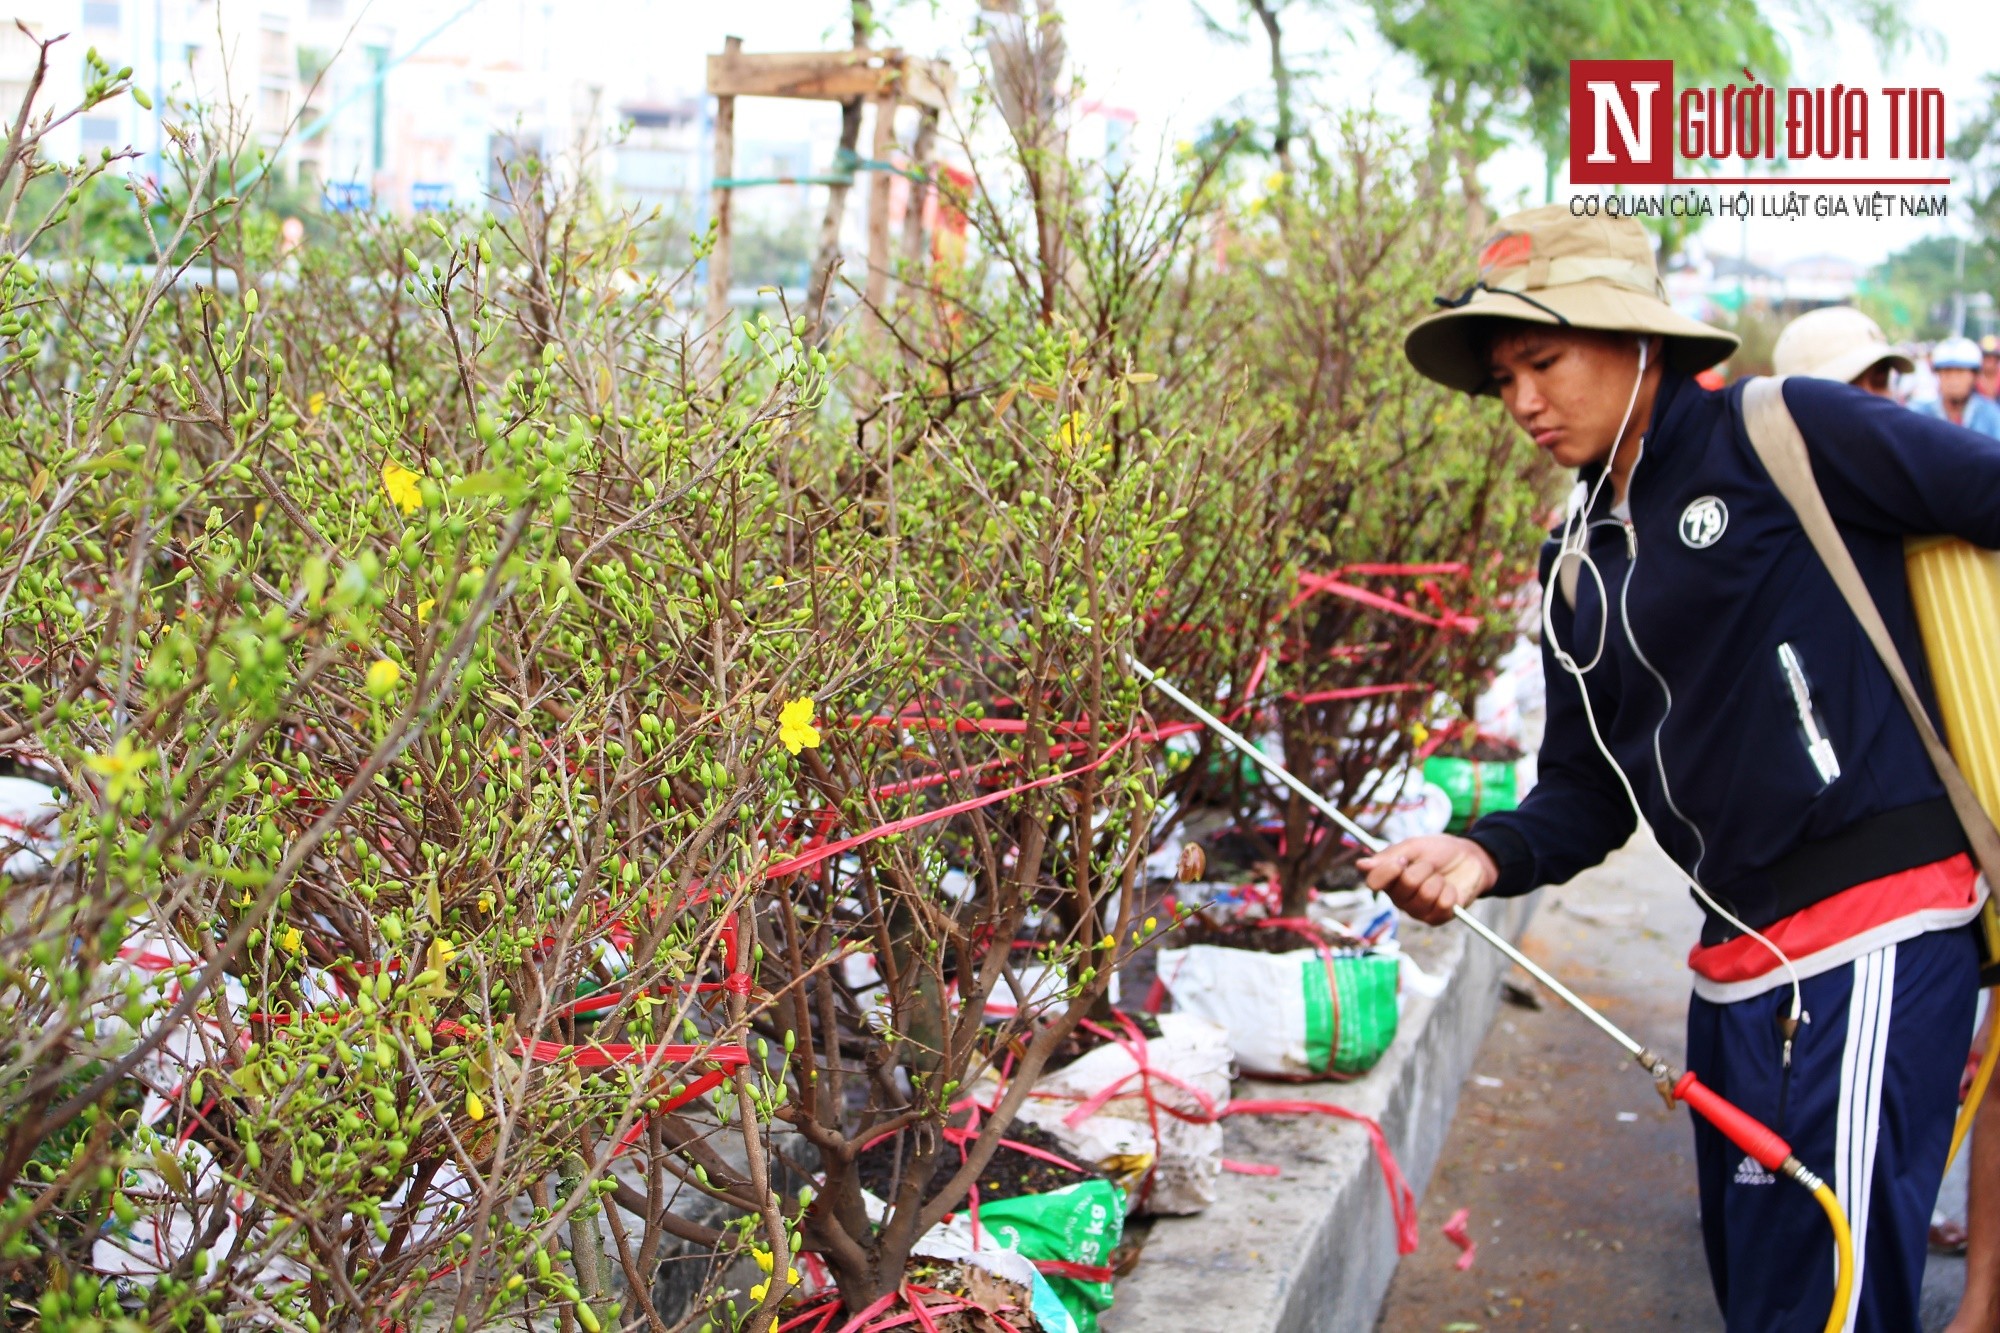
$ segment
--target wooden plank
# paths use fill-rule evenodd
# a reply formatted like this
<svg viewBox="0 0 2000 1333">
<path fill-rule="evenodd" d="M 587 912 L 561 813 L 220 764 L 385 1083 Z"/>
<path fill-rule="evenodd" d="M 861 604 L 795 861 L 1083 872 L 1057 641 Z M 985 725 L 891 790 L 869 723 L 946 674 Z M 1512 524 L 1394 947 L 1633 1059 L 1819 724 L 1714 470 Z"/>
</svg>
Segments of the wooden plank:
<svg viewBox="0 0 2000 1333">
<path fill-rule="evenodd" d="M 734 50 L 707 58 L 707 91 L 716 96 L 761 96 L 817 100 L 845 101 L 893 96 L 935 110 L 943 110 L 955 89 L 955 74 L 943 62 L 910 57 L 896 51 L 881 52 L 862 50 L 836 52 L 746 53 Z"/>
<path fill-rule="evenodd" d="M 903 82 L 897 91 L 901 100 L 935 112 L 941 112 L 949 108 L 956 91 L 956 73 L 947 62 L 905 56 L 902 63 Z"/>
<path fill-rule="evenodd" d="M 926 109 L 921 112 L 919 127 L 912 151 L 911 166 L 927 178 L 920 180 L 913 179 L 909 182 L 903 243 L 903 259 L 912 272 L 920 271 L 927 264 L 925 214 L 934 188 L 927 175 L 933 159 L 939 118 L 937 113 Z"/>
<path fill-rule="evenodd" d="M 710 358 L 713 363 L 719 363 L 723 346 L 727 338 L 728 295 L 731 278 L 731 244 L 733 191 L 724 185 L 712 189 L 711 214 L 717 227 L 714 244 L 708 259 L 709 290 L 706 309 Z M 713 144 L 713 180 L 728 180 L 733 174 L 734 96 L 722 95 L 717 98 Z M 740 51 L 741 38 L 728 37 L 725 49 L 731 57 Z"/>
<path fill-rule="evenodd" d="M 869 175 L 869 194 L 867 268 L 865 291 L 871 328 L 880 321 L 877 312 L 884 308 L 892 264 L 889 214 L 894 177 L 889 172 L 877 170 Z M 895 148 L 894 127 L 897 103 L 893 97 L 883 97 L 874 103 L 874 128 L 871 155 L 876 161 L 888 161 Z"/>
</svg>

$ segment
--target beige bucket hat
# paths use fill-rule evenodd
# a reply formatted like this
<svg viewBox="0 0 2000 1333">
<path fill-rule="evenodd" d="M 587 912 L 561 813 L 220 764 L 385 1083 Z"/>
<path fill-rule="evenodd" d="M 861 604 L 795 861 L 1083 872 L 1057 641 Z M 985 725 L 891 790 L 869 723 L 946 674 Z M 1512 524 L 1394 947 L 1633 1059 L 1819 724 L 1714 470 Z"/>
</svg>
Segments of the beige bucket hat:
<svg viewBox="0 0 2000 1333">
<path fill-rule="evenodd" d="M 1899 373 L 1910 374 L 1916 369 L 1913 360 L 1890 345 L 1877 322 L 1854 307 L 1835 306 L 1816 309 L 1799 316 L 1782 330 L 1773 348 L 1773 373 L 1782 376 L 1796 375 L 1849 382 L 1883 361 L 1889 362 Z"/>
<path fill-rule="evenodd" d="M 1495 319 L 1598 330 L 1661 335 L 1666 339 L 1665 363 L 1691 375 L 1728 357 L 1740 343 L 1736 336 L 1677 313 L 1666 301 L 1647 231 L 1635 218 L 1573 217 L 1567 205 L 1549 205 L 1501 218 L 1480 250 L 1477 279 L 1457 298 L 1436 298 L 1443 309 L 1414 325 L 1405 336 L 1405 353 L 1414 367 L 1427 378 L 1472 394 L 1490 392 L 1485 347 L 1486 330 Z"/>
</svg>

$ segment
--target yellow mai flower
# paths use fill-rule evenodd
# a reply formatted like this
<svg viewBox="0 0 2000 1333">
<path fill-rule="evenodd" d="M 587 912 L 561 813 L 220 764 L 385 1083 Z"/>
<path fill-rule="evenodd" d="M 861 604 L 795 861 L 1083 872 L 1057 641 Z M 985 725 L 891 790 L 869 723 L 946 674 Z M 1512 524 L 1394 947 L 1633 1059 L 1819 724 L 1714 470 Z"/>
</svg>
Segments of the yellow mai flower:
<svg viewBox="0 0 2000 1333">
<path fill-rule="evenodd" d="M 804 748 L 817 748 L 821 743 L 821 734 L 814 724 L 815 702 L 810 698 L 797 698 L 783 705 L 779 720 L 779 738 L 790 754 L 797 755 Z"/>
<path fill-rule="evenodd" d="M 416 608 L 416 618 L 419 624 L 427 623 L 436 604 L 436 598 L 427 598 L 420 601 Z"/>
<path fill-rule="evenodd" d="M 283 950 L 290 953 L 298 953 L 302 948 L 302 932 L 296 927 L 287 927 L 278 935 L 278 943 Z"/>
<path fill-rule="evenodd" d="M 110 752 L 86 757 L 85 763 L 94 772 L 106 779 L 106 797 L 114 803 L 120 801 L 139 785 L 141 772 L 154 758 L 152 751 L 135 747 L 129 734 L 119 738 Z M 818 744 L 816 733 L 812 744 Z"/>
<path fill-rule="evenodd" d="M 761 1282 L 750 1287 L 748 1295 L 753 1302 L 761 1303 L 765 1300 L 769 1284 Z"/>
<path fill-rule="evenodd" d="M 384 489 L 393 503 L 406 515 L 414 513 L 423 507 L 423 500 L 419 484 L 419 475 L 391 459 L 383 464 L 381 475 Z"/>
<path fill-rule="evenodd" d="M 316 417 L 325 409 L 326 397 L 323 392 L 315 391 L 309 395 L 306 405 L 308 416 Z"/>
<path fill-rule="evenodd" d="M 396 688 L 402 676 L 402 669 L 395 661 L 385 658 L 380 658 L 371 664 L 366 673 L 365 686 L 369 694 L 377 699 L 385 697 Z"/>
<path fill-rule="evenodd" d="M 465 1099 L 465 1107 L 468 1117 L 475 1122 L 482 1121 L 486 1114 L 483 1102 L 476 1092 L 468 1090 Z"/>
<path fill-rule="evenodd" d="M 757 1265 L 764 1273 L 768 1274 L 772 1272 L 774 1267 L 774 1257 L 771 1251 L 760 1249 L 753 1251 L 753 1258 Z"/>
<path fill-rule="evenodd" d="M 1058 441 L 1066 452 L 1072 452 L 1091 443 L 1093 439 L 1089 416 L 1081 411 L 1068 413 L 1059 424 L 1057 432 Z"/>
</svg>

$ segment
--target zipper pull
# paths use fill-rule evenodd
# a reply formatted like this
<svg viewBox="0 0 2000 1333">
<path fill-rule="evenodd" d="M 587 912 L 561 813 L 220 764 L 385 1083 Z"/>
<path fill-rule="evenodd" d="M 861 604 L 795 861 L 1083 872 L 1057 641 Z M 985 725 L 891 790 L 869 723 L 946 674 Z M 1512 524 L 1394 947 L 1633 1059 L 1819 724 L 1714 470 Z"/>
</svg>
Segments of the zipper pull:
<svg viewBox="0 0 2000 1333">
<path fill-rule="evenodd" d="M 1794 702 L 1809 758 L 1814 765 L 1824 785 L 1829 785 L 1841 776 L 1841 769 L 1833 745 L 1820 726 L 1802 664 L 1795 648 L 1788 642 L 1779 644 L 1777 651 L 1778 660 Z"/>
<path fill-rule="evenodd" d="M 1795 1038 L 1802 1021 L 1809 1021 L 1809 1016 L 1802 1013 L 1800 1017 L 1795 1019 L 1787 1013 L 1779 1017 L 1778 1024 L 1782 1037 L 1782 1068 L 1789 1070 L 1792 1060 L 1792 1055 Z"/>
</svg>

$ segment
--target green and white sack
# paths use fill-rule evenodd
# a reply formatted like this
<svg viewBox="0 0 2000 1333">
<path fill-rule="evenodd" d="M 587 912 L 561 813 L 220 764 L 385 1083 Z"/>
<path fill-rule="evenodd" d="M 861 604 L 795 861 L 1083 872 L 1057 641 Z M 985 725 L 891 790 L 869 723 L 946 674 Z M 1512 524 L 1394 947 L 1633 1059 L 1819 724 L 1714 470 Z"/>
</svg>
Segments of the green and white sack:
<svg viewBox="0 0 2000 1333">
<path fill-rule="evenodd" d="M 1458 757 L 1435 755 L 1424 761 L 1423 776 L 1427 783 L 1440 789 L 1449 797 L 1451 813 L 1445 832 L 1460 833 L 1483 814 L 1514 809 L 1519 805 L 1516 764 L 1511 761 L 1477 761 Z"/>
<path fill-rule="evenodd" d="M 1326 956 L 1311 947 L 1279 954 L 1209 945 L 1162 950 L 1158 960 L 1158 978 L 1173 1000 L 1175 1010 L 1208 1019 L 1224 1027 L 1238 1068 L 1245 1074 L 1297 1078 L 1361 1075 L 1373 1067 L 1396 1037 L 1398 959 L 1378 954 L 1334 955 L 1330 983 Z"/>
<path fill-rule="evenodd" d="M 1122 1234 L 1126 1206 L 1120 1190 L 1106 1180 L 1089 1179 L 1055 1191 L 981 1203 L 978 1211 L 982 1243 L 1011 1250 L 1032 1261 L 1071 1264 L 1090 1269 L 1107 1269 Z M 1099 1279 L 1050 1273 L 1045 1280 L 1074 1321 L 1079 1333 L 1098 1333 L 1097 1315 L 1113 1305 L 1113 1284 L 1109 1276 Z"/>
</svg>

